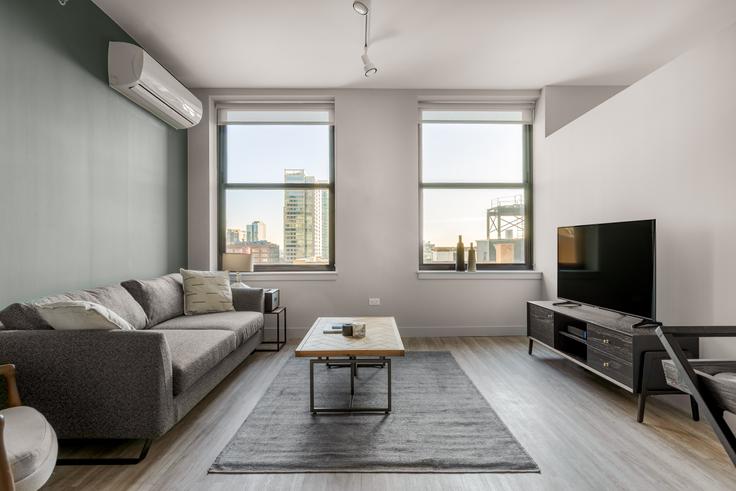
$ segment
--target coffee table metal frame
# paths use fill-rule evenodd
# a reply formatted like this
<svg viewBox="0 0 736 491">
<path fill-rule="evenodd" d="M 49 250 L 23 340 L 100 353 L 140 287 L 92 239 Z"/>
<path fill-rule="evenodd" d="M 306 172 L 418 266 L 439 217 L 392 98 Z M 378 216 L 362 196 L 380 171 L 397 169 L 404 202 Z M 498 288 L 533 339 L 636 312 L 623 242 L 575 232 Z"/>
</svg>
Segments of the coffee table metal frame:
<svg viewBox="0 0 736 491">
<path fill-rule="evenodd" d="M 391 363 L 391 359 L 384 356 L 371 358 L 362 358 L 354 356 L 350 356 L 345 358 L 318 357 L 310 360 L 310 411 L 312 414 L 325 413 L 349 413 L 382 412 L 386 414 L 390 414 L 392 407 Z M 348 407 L 331 408 L 325 407 L 315 407 L 314 396 L 314 367 L 321 364 L 330 367 L 350 367 L 350 383 L 351 395 Z M 353 406 L 353 401 L 355 393 L 355 379 L 358 375 L 358 366 L 383 367 L 387 367 L 387 405 L 384 407 L 357 407 Z"/>
</svg>

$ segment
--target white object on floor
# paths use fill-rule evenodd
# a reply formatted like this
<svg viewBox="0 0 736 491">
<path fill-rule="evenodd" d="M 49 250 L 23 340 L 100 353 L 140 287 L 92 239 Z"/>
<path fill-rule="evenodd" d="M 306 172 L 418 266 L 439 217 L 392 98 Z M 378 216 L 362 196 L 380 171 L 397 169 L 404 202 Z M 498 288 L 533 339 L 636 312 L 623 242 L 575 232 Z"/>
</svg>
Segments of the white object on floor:
<svg viewBox="0 0 736 491">
<path fill-rule="evenodd" d="M 55 467 L 58 451 L 58 444 L 57 437 L 53 429 L 43 415 L 33 408 L 25 406 L 18 406 L 0 410 L 0 415 L 5 419 L 5 426 L 3 434 L 5 446 L 13 477 L 16 491 L 35 491 L 42 487 L 50 477 Z"/>
</svg>

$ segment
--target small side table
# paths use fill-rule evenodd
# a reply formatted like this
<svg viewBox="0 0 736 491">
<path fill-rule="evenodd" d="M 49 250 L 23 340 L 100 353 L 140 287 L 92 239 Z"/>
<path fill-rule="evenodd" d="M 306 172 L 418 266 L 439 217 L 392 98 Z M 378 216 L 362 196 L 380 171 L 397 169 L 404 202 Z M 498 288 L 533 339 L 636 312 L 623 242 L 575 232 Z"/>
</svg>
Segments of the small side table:
<svg viewBox="0 0 736 491">
<path fill-rule="evenodd" d="M 287 338 L 287 317 L 286 306 L 281 306 L 269 312 L 265 312 L 264 314 L 271 314 L 276 316 L 276 341 L 263 341 L 260 345 L 270 345 L 274 347 L 270 348 L 258 348 L 253 351 L 258 352 L 278 352 L 286 344 Z M 281 318 L 282 313 L 283 315 L 283 340 L 280 335 L 280 330 L 282 325 Z"/>
</svg>

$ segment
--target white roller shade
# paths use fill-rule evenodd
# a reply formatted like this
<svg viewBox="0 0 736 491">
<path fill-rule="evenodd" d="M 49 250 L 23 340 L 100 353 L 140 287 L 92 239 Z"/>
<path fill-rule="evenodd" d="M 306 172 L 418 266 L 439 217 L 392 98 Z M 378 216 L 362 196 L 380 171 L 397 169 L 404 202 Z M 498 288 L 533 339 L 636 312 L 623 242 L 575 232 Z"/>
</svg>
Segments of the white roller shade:
<svg viewBox="0 0 736 491">
<path fill-rule="evenodd" d="M 424 123 L 460 122 L 477 123 L 487 122 L 492 123 L 504 123 L 533 124 L 534 103 L 443 103 L 419 103 L 420 114 L 420 121 Z"/>
<path fill-rule="evenodd" d="M 241 104 L 237 103 L 221 104 L 217 105 L 218 125 L 229 124 L 334 124 L 334 105 L 325 103 L 318 104 L 310 103 L 291 103 L 263 103 Z"/>
</svg>

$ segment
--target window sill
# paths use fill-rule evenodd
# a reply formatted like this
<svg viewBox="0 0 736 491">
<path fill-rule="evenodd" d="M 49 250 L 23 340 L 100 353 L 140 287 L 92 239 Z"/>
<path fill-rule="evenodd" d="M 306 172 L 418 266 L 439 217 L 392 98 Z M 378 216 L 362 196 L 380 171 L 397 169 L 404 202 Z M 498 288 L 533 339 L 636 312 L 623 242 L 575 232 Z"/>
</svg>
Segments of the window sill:
<svg viewBox="0 0 736 491">
<path fill-rule="evenodd" d="M 243 283 L 266 281 L 335 281 L 338 277 L 337 271 L 282 271 L 276 272 L 272 271 L 270 272 L 256 272 L 240 273 L 240 279 Z M 236 281 L 237 273 L 230 273 L 231 281 Z"/>
<path fill-rule="evenodd" d="M 417 271 L 417 278 L 421 280 L 538 280 L 542 279 L 542 272 L 530 270 L 493 270 L 489 271 L 466 272 L 448 271 Z"/>
</svg>

